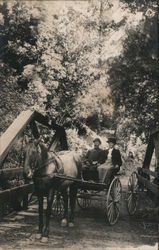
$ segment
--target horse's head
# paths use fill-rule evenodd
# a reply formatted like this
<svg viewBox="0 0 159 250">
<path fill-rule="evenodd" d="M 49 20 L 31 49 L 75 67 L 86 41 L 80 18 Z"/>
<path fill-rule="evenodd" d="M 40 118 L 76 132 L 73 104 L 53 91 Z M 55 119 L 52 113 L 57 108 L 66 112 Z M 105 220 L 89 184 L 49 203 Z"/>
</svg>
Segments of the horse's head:
<svg viewBox="0 0 159 250">
<path fill-rule="evenodd" d="M 31 179 L 33 177 L 34 171 L 38 169 L 40 166 L 41 161 L 42 163 L 42 158 L 40 142 L 39 140 L 34 140 L 34 142 L 29 143 L 26 148 L 25 156 L 24 169 L 24 174 L 25 174 L 27 178 Z"/>
</svg>

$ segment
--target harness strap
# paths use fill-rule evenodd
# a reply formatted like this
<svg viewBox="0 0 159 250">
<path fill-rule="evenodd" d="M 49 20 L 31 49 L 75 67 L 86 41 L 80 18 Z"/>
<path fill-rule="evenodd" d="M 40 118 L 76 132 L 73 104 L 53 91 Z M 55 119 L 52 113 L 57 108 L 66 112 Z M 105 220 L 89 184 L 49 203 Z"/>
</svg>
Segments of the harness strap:
<svg viewBox="0 0 159 250">
<path fill-rule="evenodd" d="M 63 166 L 59 168 L 59 166 L 57 165 L 59 165 L 58 161 L 54 158 L 57 169 L 57 173 L 62 173 L 63 175 L 64 171 L 64 168 L 63 163 L 61 159 L 57 153 L 55 151 L 51 150 L 49 151 L 51 152 L 55 155 L 56 159 L 57 157 L 60 162 L 61 160 L 61 165 Z"/>
<path fill-rule="evenodd" d="M 54 163 L 55 165 L 55 173 L 59 173 L 63 174 L 64 170 L 63 166 L 60 168 L 58 163 L 56 159 L 54 158 L 56 157 L 53 157 L 51 158 L 47 161 L 39 168 L 36 169 L 39 170 L 44 168 L 51 163 Z M 58 158 L 60 159 L 59 156 Z"/>
</svg>

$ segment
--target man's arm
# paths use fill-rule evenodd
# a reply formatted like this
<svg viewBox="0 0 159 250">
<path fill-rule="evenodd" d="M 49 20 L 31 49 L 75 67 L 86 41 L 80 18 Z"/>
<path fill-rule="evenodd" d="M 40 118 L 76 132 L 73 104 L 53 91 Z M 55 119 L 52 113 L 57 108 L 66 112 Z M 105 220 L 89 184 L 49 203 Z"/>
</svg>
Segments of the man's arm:
<svg viewBox="0 0 159 250">
<path fill-rule="evenodd" d="M 83 165 L 82 163 L 83 167 L 88 167 L 90 164 L 90 158 L 89 160 L 90 156 L 90 150 L 88 150 L 83 160 Z"/>
<path fill-rule="evenodd" d="M 100 156 L 99 163 L 101 164 L 105 163 L 106 159 L 107 161 L 108 150 L 102 150 Z"/>
</svg>

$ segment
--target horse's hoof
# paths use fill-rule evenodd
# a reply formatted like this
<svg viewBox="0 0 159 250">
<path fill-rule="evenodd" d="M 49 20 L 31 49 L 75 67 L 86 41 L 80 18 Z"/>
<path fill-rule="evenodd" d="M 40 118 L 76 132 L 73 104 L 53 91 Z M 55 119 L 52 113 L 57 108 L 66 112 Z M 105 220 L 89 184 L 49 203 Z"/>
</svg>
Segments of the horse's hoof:
<svg viewBox="0 0 159 250">
<path fill-rule="evenodd" d="M 43 243 L 47 243 L 48 241 L 48 237 L 44 237 L 44 235 L 41 239 L 42 244 Z"/>
<path fill-rule="evenodd" d="M 69 222 L 68 225 L 71 229 L 72 228 L 74 227 L 74 223 L 73 222 Z"/>
<path fill-rule="evenodd" d="M 41 240 L 42 235 L 39 233 L 38 232 L 35 236 L 35 239 L 39 240 L 40 238 Z"/>
<path fill-rule="evenodd" d="M 67 225 L 67 220 L 66 219 L 62 219 L 61 224 L 62 227 L 66 227 Z"/>
</svg>

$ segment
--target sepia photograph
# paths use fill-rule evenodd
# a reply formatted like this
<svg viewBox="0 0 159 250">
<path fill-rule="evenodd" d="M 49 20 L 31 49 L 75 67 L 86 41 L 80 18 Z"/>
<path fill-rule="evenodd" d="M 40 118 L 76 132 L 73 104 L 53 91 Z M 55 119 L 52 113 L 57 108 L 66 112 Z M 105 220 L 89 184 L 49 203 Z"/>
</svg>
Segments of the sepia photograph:
<svg viewBox="0 0 159 250">
<path fill-rule="evenodd" d="M 65 250 L 159 250 L 159 63 L 159 33 L 158 0 L 152 0 L 23 0 L 0 0 L 0 250 L 40 250 L 44 249 Z"/>
</svg>

